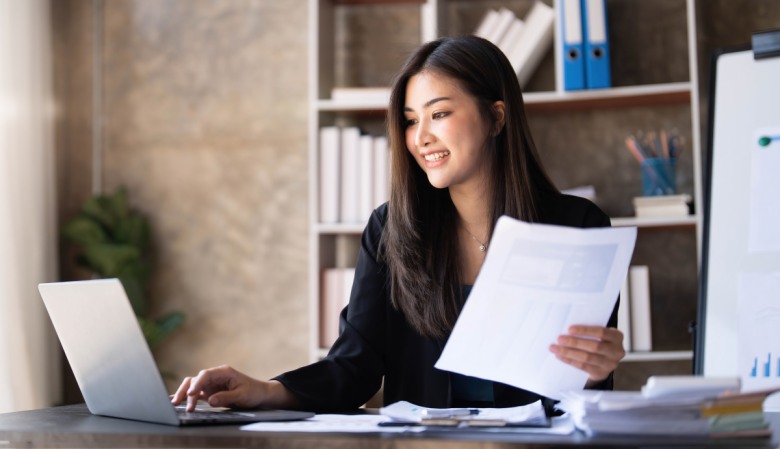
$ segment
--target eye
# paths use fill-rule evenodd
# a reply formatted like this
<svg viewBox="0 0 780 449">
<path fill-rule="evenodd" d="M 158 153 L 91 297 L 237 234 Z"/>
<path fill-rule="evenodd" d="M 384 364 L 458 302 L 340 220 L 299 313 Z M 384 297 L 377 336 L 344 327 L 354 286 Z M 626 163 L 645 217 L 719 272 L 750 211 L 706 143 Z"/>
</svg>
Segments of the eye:
<svg viewBox="0 0 780 449">
<path fill-rule="evenodd" d="M 407 128 L 416 124 L 417 123 L 417 119 L 411 118 L 406 118 L 404 122 L 404 127 Z"/>
<path fill-rule="evenodd" d="M 449 115 L 449 112 L 441 111 L 439 112 L 437 112 L 433 113 L 432 118 L 434 119 L 438 119 L 443 118 Z"/>
</svg>

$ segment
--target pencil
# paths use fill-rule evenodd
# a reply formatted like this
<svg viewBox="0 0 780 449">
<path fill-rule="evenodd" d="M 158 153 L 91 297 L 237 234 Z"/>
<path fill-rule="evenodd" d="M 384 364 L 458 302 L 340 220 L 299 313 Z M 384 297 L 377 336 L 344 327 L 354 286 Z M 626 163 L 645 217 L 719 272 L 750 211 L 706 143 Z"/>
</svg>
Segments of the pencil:
<svg viewBox="0 0 780 449">
<path fill-rule="evenodd" d="M 660 133 L 661 144 L 661 148 L 663 153 L 664 158 L 669 159 L 670 157 L 669 147 L 668 144 L 666 131 L 663 128 Z"/>
<path fill-rule="evenodd" d="M 639 149 L 634 138 L 632 137 L 627 137 L 625 142 L 626 146 L 638 162 L 642 163 L 644 161 L 644 157 L 642 153 Z"/>
</svg>

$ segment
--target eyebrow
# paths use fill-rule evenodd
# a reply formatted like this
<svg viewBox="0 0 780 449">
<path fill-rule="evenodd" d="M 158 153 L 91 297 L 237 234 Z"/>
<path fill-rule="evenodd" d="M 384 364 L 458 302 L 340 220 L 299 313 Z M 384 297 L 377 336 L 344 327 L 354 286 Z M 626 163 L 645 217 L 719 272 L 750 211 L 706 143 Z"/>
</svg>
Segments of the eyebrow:
<svg viewBox="0 0 780 449">
<path fill-rule="evenodd" d="M 434 104 L 438 102 L 447 100 L 451 100 L 451 98 L 449 97 L 438 97 L 428 101 L 423 105 L 423 109 L 427 108 Z M 408 107 L 404 107 L 404 111 L 407 112 L 413 112 L 413 110 L 412 109 Z"/>
</svg>

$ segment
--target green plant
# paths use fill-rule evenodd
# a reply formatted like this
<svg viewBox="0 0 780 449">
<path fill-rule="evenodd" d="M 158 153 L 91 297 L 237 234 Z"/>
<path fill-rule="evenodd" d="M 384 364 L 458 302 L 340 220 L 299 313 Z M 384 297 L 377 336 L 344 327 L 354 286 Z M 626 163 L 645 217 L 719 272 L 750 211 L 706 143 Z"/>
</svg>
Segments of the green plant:
<svg viewBox="0 0 780 449">
<path fill-rule="evenodd" d="M 149 317 L 148 283 L 152 270 L 152 258 L 149 251 L 150 227 L 147 217 L 129 208 L 126 189 L 120 187 L 113 194 L 93 196 L 84 203 L 78 215 L 64 224 L 61 231 L 65 239 L 76 244 L 80 250 L 75 260 L 78 264 L 93 272 L 98 278 L 118 278 L 124 286 L 145 337 L 150 347 L 154 347 L 163 340 L 183 322 L 184 316 L 181 312 L 175 311 L 155 319 Z"/>
</svg>

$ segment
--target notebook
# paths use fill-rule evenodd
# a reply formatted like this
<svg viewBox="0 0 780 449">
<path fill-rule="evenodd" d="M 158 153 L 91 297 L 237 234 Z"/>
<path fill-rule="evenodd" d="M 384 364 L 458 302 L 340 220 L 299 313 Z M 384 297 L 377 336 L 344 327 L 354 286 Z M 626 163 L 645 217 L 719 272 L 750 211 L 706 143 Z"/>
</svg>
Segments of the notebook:
<svg viewBox="0 0 780 449">
<path fill-rule="evenodd" d="M 89 410 L 91 414 L 172 425 L 229 424 L 265 421 L 285 421 L 305 419 L 315 415 L 308 412 L 281 410 L 200 409 L 190 413 L 172 405 L 160 374 L 120 281 L 116 279 L 95 280 L 39 284 L 39 291 Z"/>
</svg>

